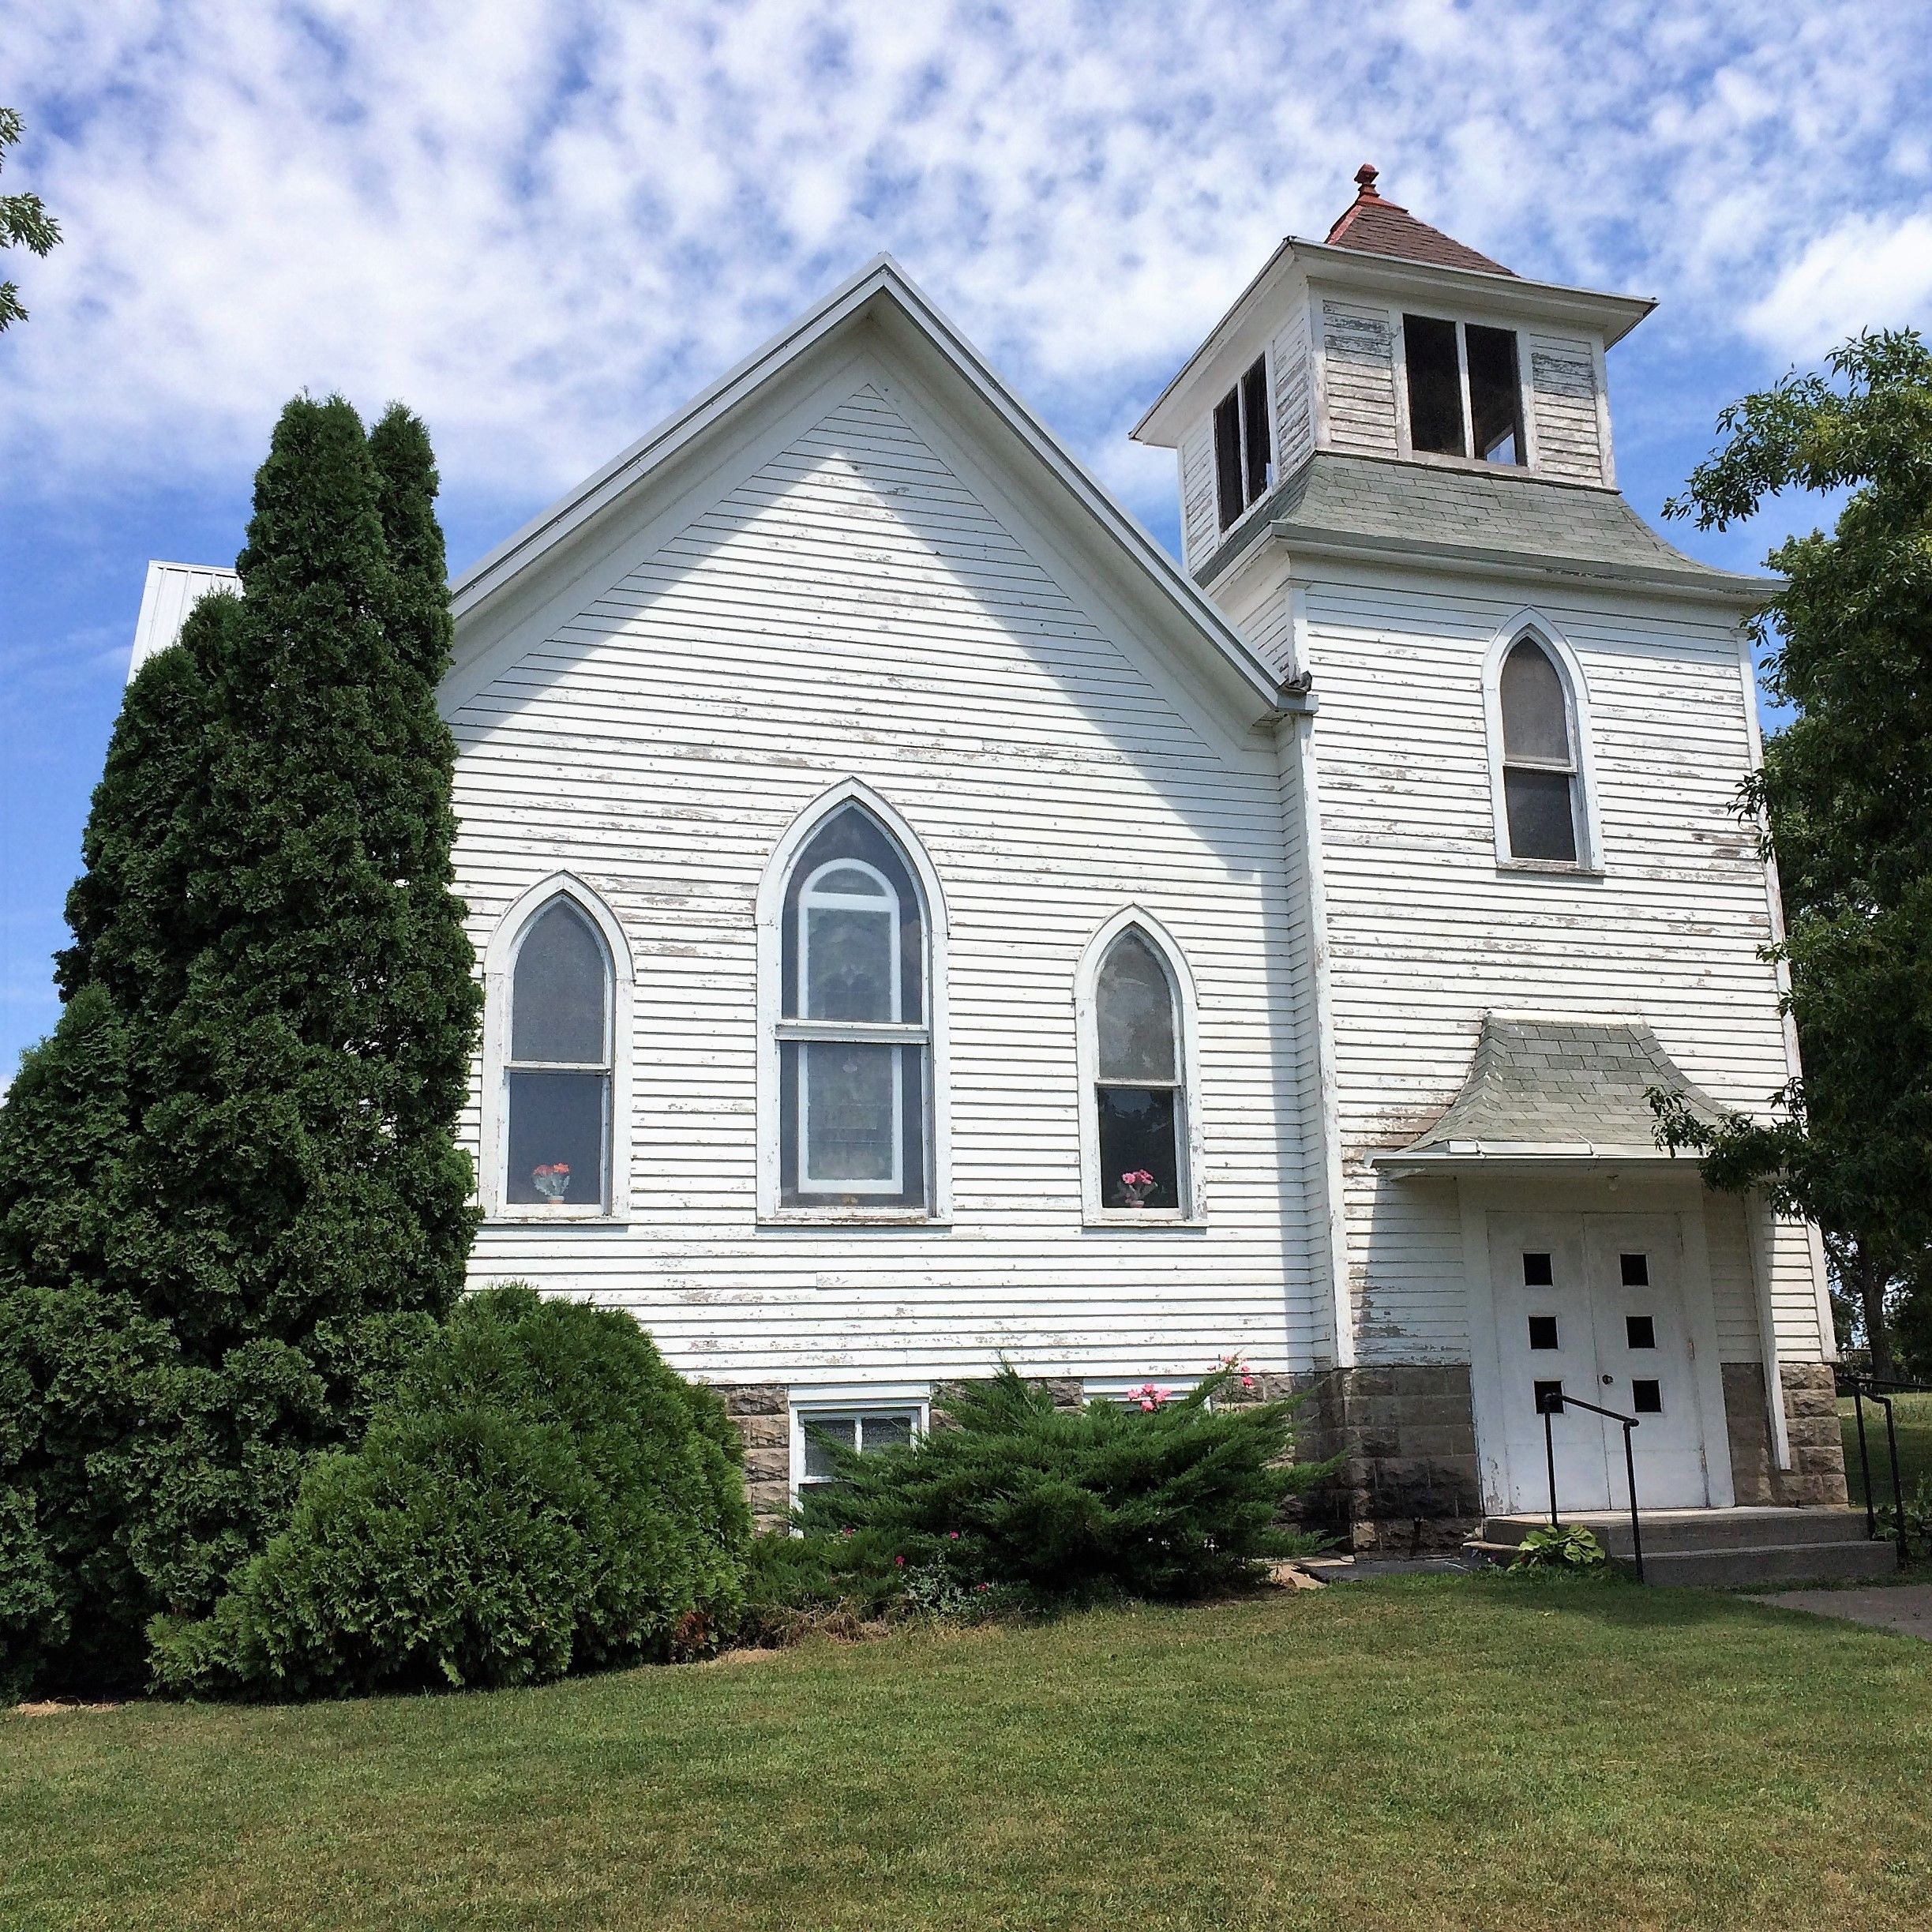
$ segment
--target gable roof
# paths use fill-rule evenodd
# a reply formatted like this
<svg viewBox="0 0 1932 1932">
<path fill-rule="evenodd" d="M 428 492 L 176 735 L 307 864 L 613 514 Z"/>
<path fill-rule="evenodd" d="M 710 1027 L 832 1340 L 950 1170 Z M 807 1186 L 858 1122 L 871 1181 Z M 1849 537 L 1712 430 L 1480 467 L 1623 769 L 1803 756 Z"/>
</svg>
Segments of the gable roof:
<svg viewBox="0 0 1932 1932">
<path fill-rule="evenodd" d="M 1426 1170 L 1454 1162 L 1465 1165 L 1501 1159 L 1606 1159 L 1651 1161 L 1675 1158 L 1657 1146 L 1649 1093 L 1656 1089 L 1681 1098 L 1699 1119 L 1716 1125 L 1723 1112 L 1670 1059 L 1645 1020 L 1592 1021 L 1485 1013 L 1464 1087 L 1435 1122 L 1403 1150 L 1377 1157 L 1377 1165 Z"/>
<path fill-rule="evenodd" d="M 1365 163 L 1356 172 L 1357 198 L 1328 231 L 1325 243 L 1355 251 L 1454 268 L 1510 276 L 1514 272 L 1411 215 L 1406 208 L 1382 198 L 1375 186 L 1378 169 Z"/>
<path fill-rule="evenodd" d="M 846 333 L 871 325 L 994 431 L 1004 460 L 1047 486 L 1064 518 L 1104 556 L 1109 589 L 1124 593 L 1139 614 L 1207 666 L 1221 689 L 1255 718 L 1312 707 L 1311 700 L 1287 691 L 1179 565 L 1011 389 L 888 255 L 880 255 L 698 396 L 459 575 L 452 584 L 460 669 L 464 662 L 464 630 L 535 574 L 552 553 L 615 519 L 619 506 L 674 467 L 680 467 L 745 405 L 779 388 L 812 358 Z"/>
</svg>

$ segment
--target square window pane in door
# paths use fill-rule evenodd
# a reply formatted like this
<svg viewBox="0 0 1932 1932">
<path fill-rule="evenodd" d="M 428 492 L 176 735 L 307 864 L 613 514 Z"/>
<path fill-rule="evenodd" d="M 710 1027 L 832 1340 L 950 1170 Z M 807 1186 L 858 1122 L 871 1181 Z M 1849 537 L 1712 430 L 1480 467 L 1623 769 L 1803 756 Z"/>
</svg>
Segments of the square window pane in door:
<svg viewBox="0 0 1932 1932">
<path fill-rule="evenodd" d="M 899 1188 L 902 1150 L 900 1134 L 900 1049 L 891 1045 L 835 1041 L 808 1043 L 801 1054 L 804 1121 L 804 1184 L 833 1190 L 846 1186 L 871 1193 L 894 1192 Z"/>
<path fill-rule="evenodd" d="M 1632 1384 L 1633 1409 L 1638 1415 L 1661 1414 L 1663 1411 L 1660 1381 L 1654 1379 L 1634 1379 Z"/>
<path fill-rule="evenodd" d="M 1510 767 L 1504 772 L 1504 791 L 1510 854 L 1516 858 L 1574 863 L 1577 856 L 1572 797 L 1573 778 L 1569 773 Z"/>
<path fill-rule="evenodd" d="M 1626 1316 L 1627 1346 L 1632 1349 L 1654 1349 L 1656 1346 L 1653 1317 L 1633 1315 Z"/>
<path fill-rule="evenodd" d="M 508 1130 L 505 1196 L 512 1205 L 557 1202 L 598 1207 L 604 1202 L 606 1131 L 608 1108 L 608 1075 L 600 1073 L 512 1071 L 508 1077 Z"/>
<path fill-rule="evenodd" d="M 1621 1282 L 1625 1286 L 1649 1286 L 1647 1255 L 1643 1253 L 1623 1253 L 1619 1255 Z"/>
<path fill-rule="evenodd" d="M 1129 1172 L 1146 1172 L 1154 1177 L 1153 1188 L 1143 1197 L 1146 1206 L 1172 1211 L 1180 1206 L 1176 1136 L 1176 1092 L 1172 1089 L 1149 1089 L 1120 1086 L 1097 1088 L 1101 1204 L 1108 1209 L 1126 1208 L 1132 1204 L 1122 1177 Z"/>
<path fill-rule="evenodd" d="M 1529 1318 L 1529 1345 L 1532 1350 L 1555 1350 L 1559 1348 L 1558 1320 L 1555 1316 L 1532 1315 Z"/>
<path fill-rule="evenodd" d="M 1535 1412 L 1540 1416 L 1553 1405 L 1555 1411 L 1560 1412 L 1563 1392 L 1561 1379 L 1536 1380 L 1533 1384 Z"/>
<path fill-rule="evenodd" d="M 1553 1285 L 1552 1255 L 1547 1252 L 1525 1252 L 1522 1257 L 1524 1284 L 1529 1286 L 1549 1286 Z"/>
</svg>

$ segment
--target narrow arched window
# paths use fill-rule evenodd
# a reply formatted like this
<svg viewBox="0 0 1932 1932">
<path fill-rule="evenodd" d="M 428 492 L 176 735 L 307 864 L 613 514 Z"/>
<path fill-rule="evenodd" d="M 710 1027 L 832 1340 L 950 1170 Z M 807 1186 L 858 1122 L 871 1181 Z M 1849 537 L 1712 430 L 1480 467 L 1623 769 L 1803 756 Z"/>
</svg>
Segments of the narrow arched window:
<svg viewBox="0 0 1932 1932">
<path fill-rule="evenodd" d="M 880 821 L 861 805 L 850 803 L 835 812 L 799 850 L 788 877 L 782 912 L 782 994 L 778 1024 L 780 1100 L 780 1193 L 787 1206 L 927 1208 L 930 1187 L 931 1030 L 928 923 L 918 883 L 906 856 Z"/>
<path fill-rule="evenodd" d="M 1499 695 L 1502 744 L 1502 788 L 1509 855 L 1517 859 L 1573 863 L 1578 860 L 1581 819 L 1581 769 L 1574 711 L 1563 675 L 1541 642 L 1526 634 L 1511 645 L 1501 668 Z"/>
<path fill-rule="evenodd" d="M 512 1205 L 562 1204 L 595 1209 L 606 1206 L 610 1198 L 613 1072 L 613 974 L 605 940 L 587 915 L 568 895 L 550 898 L 529 921 L 516 947 L 512 973 L 508 1053 L 505 1063 L 506 1127 L 504 1199 Z"/>
<path fill-rule="evenodd" d="M 1186 1102 L 1180 1010 L 1173 972 L 1151 936 L 1137 925 L 1125 926 L 1109 945 L 1099 966 L 1094 994 L 1094 1106 L 1101 1206 L 1108 1210 L 1180 1212 L 1187 1202 Z"/>
</svg>

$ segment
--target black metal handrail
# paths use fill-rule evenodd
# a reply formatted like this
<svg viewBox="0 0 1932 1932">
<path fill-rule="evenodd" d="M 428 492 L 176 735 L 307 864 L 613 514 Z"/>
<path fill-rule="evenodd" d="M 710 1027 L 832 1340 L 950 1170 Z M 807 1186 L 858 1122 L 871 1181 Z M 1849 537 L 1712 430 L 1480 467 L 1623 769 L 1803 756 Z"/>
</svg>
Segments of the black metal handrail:
<svg viewBox="0 0 1932 1932">
<path fill-rule="evenodd" d="M 1867 1399 L 1878 1405 L 1885 1412 L 1894 1506 L 1895 1539 L 1900 1567 L 1906 1567 L 1910 1559 L 1892 1395 L 1902 1393 L 1932 1393 L 1932 1384 L 1887 1379 L 1848 1376 L 1840 1378 L 1840 1391 L 1850 1393 L 1854 1401 L 1868 1536 L 1876 1540 L 1878 1528 L 1863 1404 Z"/>
<path fill-rule="evenodd" d="M 1559 1527 L 1554 1450 L 1552 1417 L 1569 1407 L 1581 1409 L 1619 1423 L 1622 1426 L 1632 1531 L 1634 1564 L 1638 1582 L 1645 1581 L 1631 1435 L 1632 1430 L 1641 1425 L 1638 1419 L 1565 1394 L 1559 1389 L 1544 1392 L 1538 1399 L 1538 1407 L 1544 1422 L 1551 1527 Z"/>
</svg>

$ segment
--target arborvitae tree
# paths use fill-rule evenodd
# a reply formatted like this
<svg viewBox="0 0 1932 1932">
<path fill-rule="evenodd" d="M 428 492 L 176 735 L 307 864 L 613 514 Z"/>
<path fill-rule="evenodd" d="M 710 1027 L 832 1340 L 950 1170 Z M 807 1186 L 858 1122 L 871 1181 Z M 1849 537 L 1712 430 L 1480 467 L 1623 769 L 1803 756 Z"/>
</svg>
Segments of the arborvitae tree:
<svg viewBox="0 0 1932 1932">
<path fill-rule="evenodd" d="M 392 409 L 371 443 L 347 403 L 299 399 L 285 409 L 258 480 L 238 598 L 204 601 L 180 640 L 135 679 L 94 806 L 60 978 L 69 1004 L 56 1034 L 30 1054 L 0 1118 L 0 1634 L 51 1647 L 50 1672 L 126 1677 L 148 1615 L 205 1610 L 226 1575 L 283 1521 L 314 1451 L 353 1439 L 409 1337 L 448 1309 L 460 1286 L 472 1226 L 468 1162 L 454 1144 L 479 1005 L 451 873 L 452 741 L 433 701 L 451 639 L 431 458 L 420 424 Z"/>
</svg>

